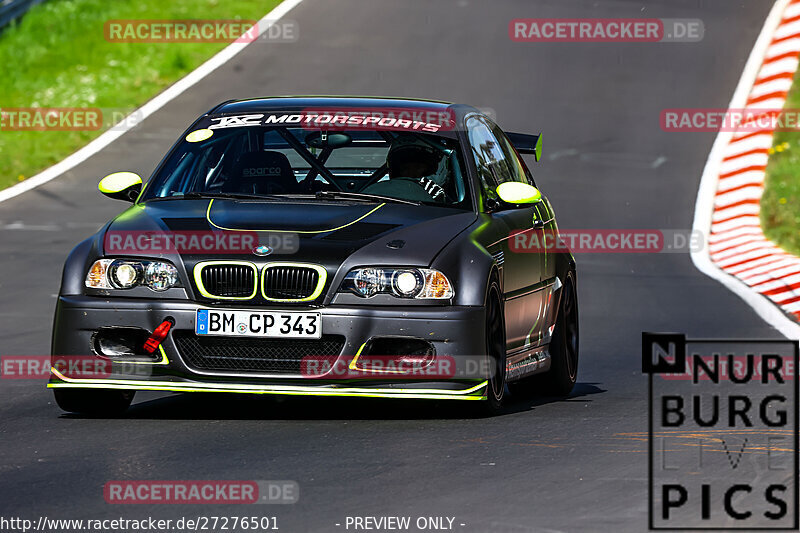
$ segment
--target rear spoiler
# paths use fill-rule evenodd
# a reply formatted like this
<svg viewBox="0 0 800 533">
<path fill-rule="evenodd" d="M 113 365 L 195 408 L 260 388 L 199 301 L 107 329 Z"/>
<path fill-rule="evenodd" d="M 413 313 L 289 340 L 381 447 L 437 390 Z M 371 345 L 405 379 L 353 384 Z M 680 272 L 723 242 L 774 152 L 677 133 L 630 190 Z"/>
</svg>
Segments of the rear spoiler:
<svg viewBox="0 0 800 533">
<path fill-rule="evenodd" d="M 537 162 L 540 160 L 542 147 L 542 135 L 537 135 L 506 132 L 508 138 L 517 150 L 519 152 L 523 154 L 533 154 Z"/>
</svg>

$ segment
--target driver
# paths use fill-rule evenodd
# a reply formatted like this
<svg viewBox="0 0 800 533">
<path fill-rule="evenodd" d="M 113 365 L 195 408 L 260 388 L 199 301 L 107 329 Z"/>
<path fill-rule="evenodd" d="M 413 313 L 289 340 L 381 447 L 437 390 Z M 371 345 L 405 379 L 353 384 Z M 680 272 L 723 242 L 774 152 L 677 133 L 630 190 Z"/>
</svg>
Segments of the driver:
<svg viewBox="0 0 800 533">
<path fill-rule="evenodd" d="M 437 173 L 443 158 L 443 153 L 416 136 L 408 135 L 403 135 L 394 140 L 387 155 L 387 165 L 390 179 L 401 178 L 410 178 L 417 181 L 433 199 L 441 201 L 445 199 L 445 193 L 444 189 L 428 177 Z"/>
</svg>

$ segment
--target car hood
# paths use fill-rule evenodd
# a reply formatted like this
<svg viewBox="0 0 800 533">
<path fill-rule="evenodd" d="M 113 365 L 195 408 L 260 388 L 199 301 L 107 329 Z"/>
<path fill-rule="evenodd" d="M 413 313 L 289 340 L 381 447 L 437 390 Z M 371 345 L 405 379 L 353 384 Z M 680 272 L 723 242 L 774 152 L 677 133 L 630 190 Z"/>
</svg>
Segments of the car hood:
<svg viewBox="0 0 800 533">
<path fill-rule="evenodd" d="M 116 218 L 105 229 L 103 245 L 105 255 L 113 255 L 116 250 L 109 246 L 111 235 L 135 236 L 143 232 L 173 232 L 203 235 L 210 233 L 216 236 L 255 236 L 260 244 L 269 244 L 272 251 L 268 258 L 256 256 L 251 248 L 232 253 L 228 250 L 217 249 L 176 253 L 158 247 L 137 246 L 117 255 L 171 258 L 189 264 L 206 259 L 229 259 L 233 257 L 240 260 L 310 262 L 321 264 L 333 274 L 342 263 L 385 264 L 427 266 L 444 246 L 476 220 L 475 213 L 440 207 L 393 204 L 358 203 L 345 201 L 263 201 L 216 199 L 211 201 L 174 199 L 134 205 Z"/>
</svg>

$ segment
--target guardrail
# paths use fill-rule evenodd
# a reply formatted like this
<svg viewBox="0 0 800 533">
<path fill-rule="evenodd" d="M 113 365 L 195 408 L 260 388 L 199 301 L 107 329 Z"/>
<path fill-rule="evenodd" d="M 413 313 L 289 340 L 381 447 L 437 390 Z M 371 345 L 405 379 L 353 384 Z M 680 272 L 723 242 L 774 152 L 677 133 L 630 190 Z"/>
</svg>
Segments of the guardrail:
<svg viewBox="0 0 800 533">
<path fill-rule="evenodd" d="M 46 0 L 0 0 L 0 31 L 12 21 L 24 15 L 31 7 Z"/>
</svg>

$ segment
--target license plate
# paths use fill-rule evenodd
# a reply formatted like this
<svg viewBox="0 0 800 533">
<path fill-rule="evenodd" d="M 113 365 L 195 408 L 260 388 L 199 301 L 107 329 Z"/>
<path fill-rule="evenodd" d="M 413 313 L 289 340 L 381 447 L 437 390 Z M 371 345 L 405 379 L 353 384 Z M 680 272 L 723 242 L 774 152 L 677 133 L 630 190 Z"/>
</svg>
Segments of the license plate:
<svg viewBox="0 0 800 533">
<path fill-rule="evenodd" d="M 260 312 L 231 310 L 198 309 L 196 315 L 196 325 L 195 330 L 197 335 L 215 335 L 257 337 L 278 338 L 321 338 L 321 317 L 319 313 L 283 312 Z"/>
</svg>

